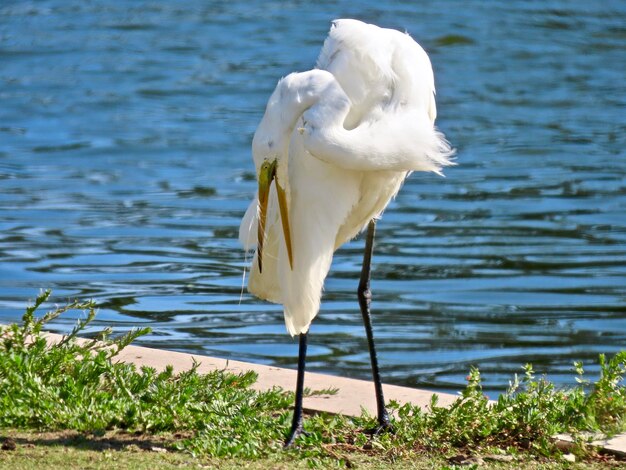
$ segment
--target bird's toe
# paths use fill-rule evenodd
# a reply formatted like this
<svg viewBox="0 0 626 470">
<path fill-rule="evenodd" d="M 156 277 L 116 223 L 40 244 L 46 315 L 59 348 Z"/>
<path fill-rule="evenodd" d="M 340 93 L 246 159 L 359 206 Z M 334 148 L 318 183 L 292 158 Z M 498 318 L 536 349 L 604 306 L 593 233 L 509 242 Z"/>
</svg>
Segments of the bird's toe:
<svg viewBox="0 0 626 470">
<path fill-rule="evenodd" d="M 301 435 L 310 436 L 310 433 L 304 430 L 301 424 L 296 427 L 291 429 L 289 434 L 284 443 L 284 447 L 285 449 L 289 448 L 293 446 L 297 438 Z"/>
<path fill-rule="evenodd" d="M 395 429 L 388 420 L 387 422 L 380 423 L 376 426 L 364 430 L 363 433 L 374 437 L 384 433 L 388 433 L 395 434 Z"/>
</svg>

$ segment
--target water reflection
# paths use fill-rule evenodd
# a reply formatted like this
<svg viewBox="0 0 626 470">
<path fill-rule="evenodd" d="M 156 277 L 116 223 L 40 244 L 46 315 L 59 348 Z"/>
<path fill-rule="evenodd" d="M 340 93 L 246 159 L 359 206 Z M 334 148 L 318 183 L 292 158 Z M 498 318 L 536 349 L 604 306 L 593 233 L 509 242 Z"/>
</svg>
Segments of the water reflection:
<svg viewBox="0 0 626 470">
<path fill-rule="evenodd" d="M 490 390 L 501 389 L 527 360 L 559 383 L 572 383 L 571 363 L 622 349 L 626 339 L 626 161 L 624 154 L 623 26 L 626 14 L 624 5 L 553 1 L 534 4 L 447 3 L 445 13 L 439 3 L 316 2 L 315 7 L 296 2 L 144 2 L 140 5 L 52 0 L 44 4 L 18 3 L 0 6 L 0 221 L 0 321 L 15 321 L 40 287 L 53 287 L 58 304 L 68 297 L 95 298 L 100 302 L 99 325 L 113 324 L 118 331 L 149 323 L 155 332 L 141 341 L 145 345 L 293 367 L 297 346 L 285 333 L 281 311 L 242 293 L 244 257 L 236 241 L 238 222 L 255 188 L 249 153 L 250 139 L 277 78 L 291 71 L 311 68 L 332 17 L 352 16 L 409 31 L 431 54 L 438 80 L 439 124 L 459 149 L 459 164 L 443 178 L 413 174 L 379 225 L 375 258 L 374 317 L 385 381 L 454 391 L 463 384 L 470 364 L 480 365 Z M 354 294 L 364 244 L 358 239 L 338 251 L 327 286 L 322 312 L 312 328 L 310 369 L 368 379 L 368 354 Z M 70 316 L 56 326 L 61 331 L 73 322 Z"/>
</svg>

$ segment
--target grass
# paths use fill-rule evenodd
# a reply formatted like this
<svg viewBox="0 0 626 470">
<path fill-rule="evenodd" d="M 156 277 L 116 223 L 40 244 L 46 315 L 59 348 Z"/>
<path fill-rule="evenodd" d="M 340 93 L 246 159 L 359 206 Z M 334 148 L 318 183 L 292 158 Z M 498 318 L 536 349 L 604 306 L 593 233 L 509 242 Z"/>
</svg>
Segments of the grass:
<svg viewBox="0 0 626 470">
<path fill-rule="evenodd" d="M 382 458 L 378 455 L 359 452 L 338 451 L 342 461 L 333 460 L 329 457 L 316 463 L 306 459 L 294 458 L 292 453 L 278 452 L 259 459 L 249 460 L 234 458 L 217 458 L 209 456 L 192 456 L 184 452 L 165 451 L 170 443 L 178 438 L 167 434 L 156 436 L 135 436 L 117 432 L 108 432 L 103 436 L 95 437 L 68 431 L 39 433 L 14 431 L 13 438 L 17 443 L 15 451 L 0 451 L 0 469 L 20 470 L 72 468 L 81 469 L 139 469 L 143 470 L 193 468 L 229 470 L 251 469 L 256 470 L 276 470 L 307 469 L 313 467 L 330 468 L 339 466 L 367 470 L 409 470 L 444 469 L 449 470 L 474 469 L 478 468 L 490 470 L 513 468 L 521 470 L 541 470 L 574 469 L 606 470 L 612 463 L 616 469 L 619 463 L 608 461 L 588 461 L 572 464 L 562 460 L 540 458 L 528 455 L 510 460 L 497 460 L 503 454 L 487 454 L 482 457 L 483 463 L 477 459 L 475 464 L 460 465 L 440 454 L 420 454 L 411 459 L 396 459 L 392 461 Z"/>
<path fill-rule="evenodd" d="M 372 438 L 361 432 L 375 424 L 371 416 L 352 418 L 321 414 L 307 417 L 305 426 L 309 434 L 298 439 L 296 448 L 284 451 L 281 443 L 290 424 L 293 394 L 278 388 L 259 392 L 249 388 L 256 378 L 254 373 L 233 374 L 222 371 L 199 375 L 196 368 L 175 375 L 170 366 L 162 372 L 115 361 L 121 350 L 149 329 L 138 329 L 118 338 L 111 338 L 111 330 L 104 330 L 88 343 L 76 341 L 78 336 L 97 315 L 94 302 L 73 302 L 36 318 L 36 311 L 51 295 L 46 290 L 26 310 L 21 323 L 0 327 L 0 431 L 5 438 L 0 457 L 0 468 L 32 468 L 32 462 L 44 459 L 49 468 L 65 467 L 78 468 L 159 468 L 198 466 L 209 468 L 306 468 L 310 467 L 409 468 L 455 468 L 460 464 L 485 468 L 570 468 L 551 436 L 566 432 L 578 437 L 575 448 L 571 450 L 586 469 L 617 462 L 597 453 L 587 442 L 585 431 L 612 435 L 626 430 L 626 388 L 622 382 L 626 367 L 626 350 L 610 358 L 600 356 L 600 378 L 592 384 L 585 377 L 582 363 L 574 364 L 578 385 L 569 389 L 558 389 L 543 377 L 537 378 L 528 364 L 520 378 L 514 377 L 507 392 L 493 405 L 482 392 L 480 372 L 473 368 L 460 398 L 450 407 L 439 407 L 434 397 L 428 412 L 410 405 L 388 404 L 394 418 L 395 431 Z M 86 312 L 70 334 L 57 344 L 49 345 L 42 330 L 46 324 L 72 308 Z"/>
</svg>

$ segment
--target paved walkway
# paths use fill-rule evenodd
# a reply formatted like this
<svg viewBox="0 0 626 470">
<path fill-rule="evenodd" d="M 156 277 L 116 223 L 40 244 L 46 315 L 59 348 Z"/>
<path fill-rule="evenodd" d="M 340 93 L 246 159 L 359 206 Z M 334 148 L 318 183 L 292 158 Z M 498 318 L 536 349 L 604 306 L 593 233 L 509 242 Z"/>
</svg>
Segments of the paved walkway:
<svg viewBox="0 0 626 470">
<path fill-rule="evenodd" d="M 146 365 L 162 370 L 167 364 L 171 364 L 176 372 L 190 369 L 194 359 L 200 363 L 198 371 L 202 373 L 220 369 L 236 373 L 255 371 L 259 376 L 253 388 L 260 390 L 266 390 L 278 386 L 286 390 L 295 390 L 297 372 L 294 370 L 244 362 L 141 347 L 131 345 L 125 348 L 118 357 L 123 361 L 132 362 L 138 365 Z M 304 397 L 304 409 L 313 412 L 325 412 L 353 416 L 360 416 L 362 407 L 372 415 L 376 416 L 376 404 L 373 382 L 308 372 L 305 375 L 305 386 L 312 390 L 337 389 L 337 393 L 332 395 L 320 395 Z M 402 404 L 409 402 L 426 409 L 434 392 L 385 384 L 383 388 L 386 401 L 395 400 Z M 447 406 L 457 399 L 457 395 L 437 393 L 439 405 Z"/>
</svg>

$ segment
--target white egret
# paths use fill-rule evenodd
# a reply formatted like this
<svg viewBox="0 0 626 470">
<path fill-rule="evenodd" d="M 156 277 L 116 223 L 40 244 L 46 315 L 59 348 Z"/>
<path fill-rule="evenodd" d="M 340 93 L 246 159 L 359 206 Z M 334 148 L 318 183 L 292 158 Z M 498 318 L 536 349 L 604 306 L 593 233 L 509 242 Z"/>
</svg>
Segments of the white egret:
<svg viewBox="0 0 626 470">
<path fill-rule="evenodd" d="M 334 251 L 368 227 L 364 260 L 358 291 L 358 298 L 367 334 L 377 401 L 379 429 L 389 428 L 371 326 L 369 281 L 375 222 L 411 171 L 428 171 L 439 173 L 450 161 L 453 151 L 444 137 L 433 125 L 436 115 L 434 79 L 430 61 L 424 50 L 407 34 L 350 19 L 334 20 L 314 70 L 288 75 L 280 80 L 268 102 L 265 113 L 253 138 L 252 151 L 258 179 L 258 192 L 242 220 L 239 237 L 246 249 L 256 248 L 247 288 L 256 297 L 284 305 L 285 327 L 292 336 L 299 335 L 299 356 L 294 415 L 291 429 L 285 445 L 291 445 L 302 430 L 302 400 L 308 327 L 319 310 L 323 284 L 330 268 Z"/>
</svg>

